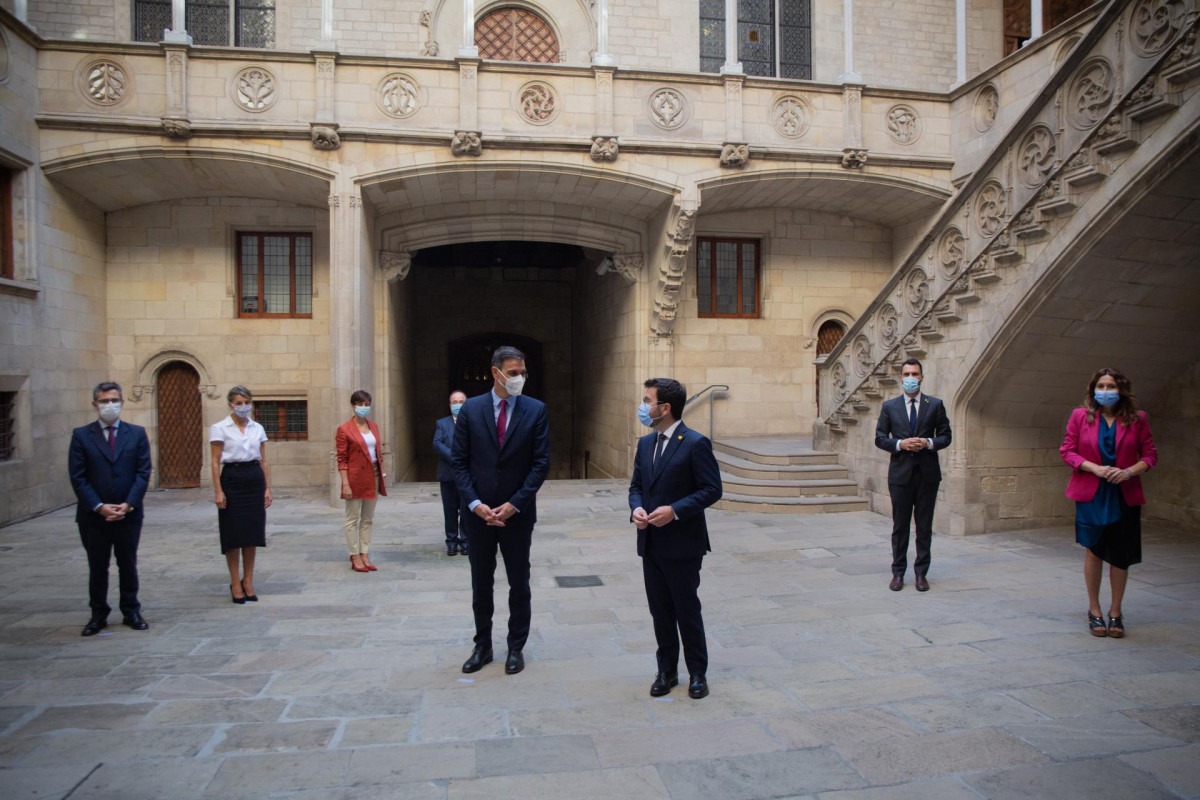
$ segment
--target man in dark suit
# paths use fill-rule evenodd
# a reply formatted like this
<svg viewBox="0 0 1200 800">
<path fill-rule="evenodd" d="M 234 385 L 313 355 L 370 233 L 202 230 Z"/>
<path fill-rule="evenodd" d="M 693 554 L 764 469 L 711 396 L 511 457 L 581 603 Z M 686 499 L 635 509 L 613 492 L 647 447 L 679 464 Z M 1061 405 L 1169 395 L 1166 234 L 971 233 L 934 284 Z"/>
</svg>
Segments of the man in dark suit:
<svg viewBox="0 0 1200 800">
<path fill-rule="evenodd" d="M 931 560 L 932 521 L 941 472 L 937 452 L 951 445 L 951 429 L 942 400 L 921 393 L 920 386 L 923 375 L 921 362 L 911 357 L 902 364 L 902 382 L 904 394 L 883 403 L 877 425 L 875 445 L 890 454 L 888 481 L 893 510 L 892 548 L 893 552 L 891 591 L 901 591 L 906 570 L 910 527 L 915 512 L 916 536 L 915 585 L 918 591 L 927 591 L 929 586 L 926 576 Z"/>
<path fill-rule="evenodd" d="M 89 564 L 89 592 L 91 618 L 82 631 L 82 636 L 92 636 L 107 626 L 107 618 L 111 610 L 107 600 L 110 555 L 115 554 L 119 571 L 120 607 L 125 625 L 135 630 L 145 630 L 150 626 L 142 617 L 138 599 L 137 552 L 143 518 L 142 506 L 151 473 L 151 455 L 145 428 L 119 421 L 123 392 L 118 384 L 104 381 L 94 389 L 92 405 L 98 411 L 99 421 L 74 429 L 69 450 L 69 475 L 78 500 L 76 519 Z"/>
<path fill-rule="evenodd" d="M 460 518 L 461 502 L 455 479 L 451 450 L 454 438 L 455 424 L 460 410 L 466 399 L 465 392 L 453 391 L 448 398 L 451 415 L 440 419 L 436 422 L 433 445 L 438 457 L 437 479 L 439 482 L 443 508 L 445 539 L 448 556 L 454 556 L 457 552 L 468 556 L 469 548 Z"/>
<path fill-rule="evenodd" d="M 522 651 L 529 633 L 531 614 L 529 579 L 531 538 L 536 519 L 536 494 L 548 474 L 550 455 L 548 416 L 544 403 L 521 394 L 527 377 L 524 353 L 512 347 L 500 347 L 493 353 L 491 372 L 495 384 L 490 392 L 465 401 L 455 423 L 452 460 L 461 501 L 469 513 L 462 515 L 469 545 L 475 625 L 474 650 L 461 669 L 467 673 L 475 672 L 493 660 L 492 642 L 493 588 L 497 549 L 502 553 L 509 586 L 509 622 L 505 671 L 513 675 L 524 668 Z"/>
<path fill-rule="evenodd" d="M 698 591 L 702 561 L 710 546 L 704 511 L 722 497 L 722 482 L 709 439 L 683 425 L 681 418 L 686 399 L 685 387 L 674 379 L 658 378 L 646 381 L 638 418 L 654 431 L 638 441 L 629 494 L 631 518 L 637 528 L 637 552 L 642 557 L 644 581 L 657 644 L 657 674 L 649 693 L 655 697 L 665 695 L 677 684 L 680 637 L 689 674 L 689 696 L 697 700 L 710 694 L 705 672 L 709 661 Z"/>
</svg>

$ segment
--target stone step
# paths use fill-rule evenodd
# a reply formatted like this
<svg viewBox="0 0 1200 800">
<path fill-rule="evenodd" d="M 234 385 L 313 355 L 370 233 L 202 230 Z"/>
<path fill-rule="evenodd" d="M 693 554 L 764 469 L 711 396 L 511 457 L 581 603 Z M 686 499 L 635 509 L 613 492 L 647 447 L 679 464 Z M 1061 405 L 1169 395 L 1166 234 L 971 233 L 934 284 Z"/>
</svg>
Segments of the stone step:
<svg viewBox="0 0 1200 800">
<path fill-rule="evenodd" d="M 736 494 L 725 494 L 715 505 L 716 509 L 741 512 L 785 514 L 814 513 L 829 513 L 870 510 L 866 500 L 856 497 L 807 497 L 767 498 Z"/>
<path fill-rule="evenodd" d="M 855 482 L 848 479 L 768 480 L 744 477 L 723 472 L 721 476 L 725 491 L 737 494 L 758 497 L 814 497 L 857 496 L 858 487 Z"/>
<path fill-rule="evenodd" d="M 715 455 L 723 473 L 742 478 L 765 480 L 796 480 L 807 479 L 814 480 L 847 478 L 848 474 L 845 468 L 833 461 L 823 464 L 779 465 L 766 465 L 717 451 Z"/>
<path fill-rule="evenodd" d="M 748 437 L 748 438 L 713 442 L 714 451 L 748 461 L 764 465 L 793 465 L 838 463 L 837 453 L 813 450 L 807 444 L 808 440 L 797 437 Z"/>
</svg>

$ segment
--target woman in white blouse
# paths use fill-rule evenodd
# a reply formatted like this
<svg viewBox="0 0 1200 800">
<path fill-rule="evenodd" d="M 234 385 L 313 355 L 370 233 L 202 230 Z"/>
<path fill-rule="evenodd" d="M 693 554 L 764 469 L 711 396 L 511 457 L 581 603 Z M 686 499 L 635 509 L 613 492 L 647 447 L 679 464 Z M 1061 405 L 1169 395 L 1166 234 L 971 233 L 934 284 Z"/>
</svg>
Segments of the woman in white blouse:
<svg viewBox="0 0 1200 800">
<path fill-rule="evenodd" d="M 336 453 L 337 465 L 341 478 L 341 496 L 345 501 L 344 532 L 352 569 L 359 572 L 377 571 L 368 556 L 374 512 L 378 496 L 386 496 L 384 475 L 380 461 L 382 443 L 378 428 L 368 417 L 371 410 L 372 396 L 364 390 L 357 390 L 350 396 L 354 415 L 336 430 Z"/>
<path fill-rule="evenodd" d="M 266 510 L 272 503 L 266 457 L 267 436 L 262 425 L 252 419 L 252 394 L 246 387 L 238 385 L 229 390 L 227 398 L 231 412 L 230 416 L 211 426 L 210 433 L 212 471 L 219 525 L 221 551 L 225 555 L 229 571 L 232 602 L 238 604 L 257 601 L 253 583 L 256 548 L 265 546 Z M 239 554 L 241 571 L 239 578 Z"/>
</svg>

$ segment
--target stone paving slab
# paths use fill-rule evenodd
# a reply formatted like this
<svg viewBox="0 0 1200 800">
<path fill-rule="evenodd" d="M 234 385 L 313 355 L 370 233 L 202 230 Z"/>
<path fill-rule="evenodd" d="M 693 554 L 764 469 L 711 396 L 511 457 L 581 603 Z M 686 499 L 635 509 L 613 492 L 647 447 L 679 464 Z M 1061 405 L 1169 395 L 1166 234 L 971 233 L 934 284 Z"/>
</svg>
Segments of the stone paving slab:
<svg viewBox="0 0 1200 800">
<path fill-rule="evenodd" d="M 533 618 L 524 673 L 506 677 L 499 662 L 469 677 L 459 671 L 473 636 L 467 560 L 443 555 L 436 485 L 400 485 L 378 506 L 372 553 L 378 573 L 352 573 L 341 544 L 341 511 L 314 494 L 281 492 L 269 514 L 269 547 L 259 555 L 258 604 L 230 604 L 209 496 L 192 490 L 150 493 L 140 555 L 146 633 L 114 625 L 86 640 L 86 563 L 69 508 L 0 531 L 0 609 L 0 798 L 286 798 L 293 800 L 455 800 L 510 798 L 957 800 L 961 798 L 1161 798 L 1200 795 L 1200 538 L 1146 525 L 1143 562 L 1130 572 L 1125 640 L 1095 639 L 1085 629 L 1080 552 L 1068 527 L 963 538 L 935 536 L 930 593 L 887 592 L 890 520 L 865 512 L 797 517 L 711 512 L 713 552 L 705 561 L 700 591 L 709 635 L 711 697 L 692 702 L 682 686 L 663 699 L 650 698 L 654 642 L 621 481 L 547 483 L 532 555 Z M 600 588 L 559 589 L 555 575 L 601 575 Z M 499 645 L 508 608 L 502 569 L 495 581 Z"/>
</svg>

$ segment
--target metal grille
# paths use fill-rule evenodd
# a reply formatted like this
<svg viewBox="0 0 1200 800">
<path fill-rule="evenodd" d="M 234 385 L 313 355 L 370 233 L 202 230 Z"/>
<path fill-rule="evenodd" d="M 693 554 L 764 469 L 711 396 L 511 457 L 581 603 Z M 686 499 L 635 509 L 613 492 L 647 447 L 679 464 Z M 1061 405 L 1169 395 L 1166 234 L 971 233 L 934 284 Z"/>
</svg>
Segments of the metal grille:
<svg viewBox="0 0 1200 800">
<path fill-rule="evenodd" d="M 161 369 L 158 376 L 156 392 L 157 407 L 159 484 L 165 488 L 199 487 L 203 458 L 204 436 L 198 372 L 185 362 L 172 362 Z"/>
<path fill-rule="evenodd" d="M 724 0 L 700 0 L 700 68 L 702 72 L 718 73 L 723 64 L 725 55 L 724 39 L 725 35 L 724 8 Z"/>
<path fill-rule="evenodd" d="M 269 439 L 276 440 L 308 440 L 307 411 L 307 400 L 268 400 L 266 401 L 255 401 L 253 416 L 263 427 Z"/>
<path fill-rule="evenodd" d="M 812 71 L 811 38 L 811 0 L 738 0 L 738 59 L 747 75 L 774 76 L 811 80 Z M 713 73 L 719 72 L 725 60 L 725 17 L 724 0 L 699 0 L 699 25 L 700 71 Z M 779 46 L 777 51 L 775 36 L 778 15 Z"/>
<path fill-rule="evenodd" d="M 230 0 L 187 0 L 185 23 L 187 31 L 196 45 L 228 46 L 230 42 Z"/>
<path fill-rule="evenodd" d="M 521 8 L 505 7 L 491 12 L 480 19 L 475 25 L 475 43 L 483 59 L 521 62 L 556 63 L 559 59 L 559 46 L 553 30 L 545 20 L 533 12 Z"/>
<path fill-rule="evenodd" d="M 602 586 L 603 582 L 598 575 L 584 575 L 580 576 L 555 576 L 555 581 L 560 588 L 581 588 Z"/>
<path fill-rule="evenodd" d="M 779 53 L 780 77 L 796 79 L 812 79 L 811 18 L 811 0 L 780 0 L 780 13 L 779 28 L 780 34 Z"/>
<path fill-rule="evenodd" d="M 310 317 L 312 313 L 312 239 L 310 234 L 263 234 L 239 233 L 238 255 L 239 317 Z"/>
<path fill-rule="evenodd" d="M 775 76 L 774 31 L 775 0 L 738 0 L 738 57 L 746 74 L 761 76 Z"/>
<path fill-rule="evenodd" d="M 702 317 L 758 317 L 760 313 L 758 302 L 760 279 L 759 248 L 757 240 L 741 239 L 721 239 L 700 237 L 697 244 L 697 281 L 698 315 Z"/>
<path fill-rule="evenodd" d="M 275 0 L 236 0 L 236 45 L 240 47 L 275 48 L 275 20 L 276 4 Z"/>
<path fill-rule="evenodd" d="M 14 457 L 15 445 L 15 412 L 16 392 L 0 392 L 0 461 L 8 461 Z"/>
<path fill-rule="evenodd" d="M 160 42 L 163 37 L 163 31 L 172 27 L 172 7 L 171 0 L 135 0 L 133 25 L 134 25 L 133 37 L 135 41 L 146 42 Z"/>
</svg>

